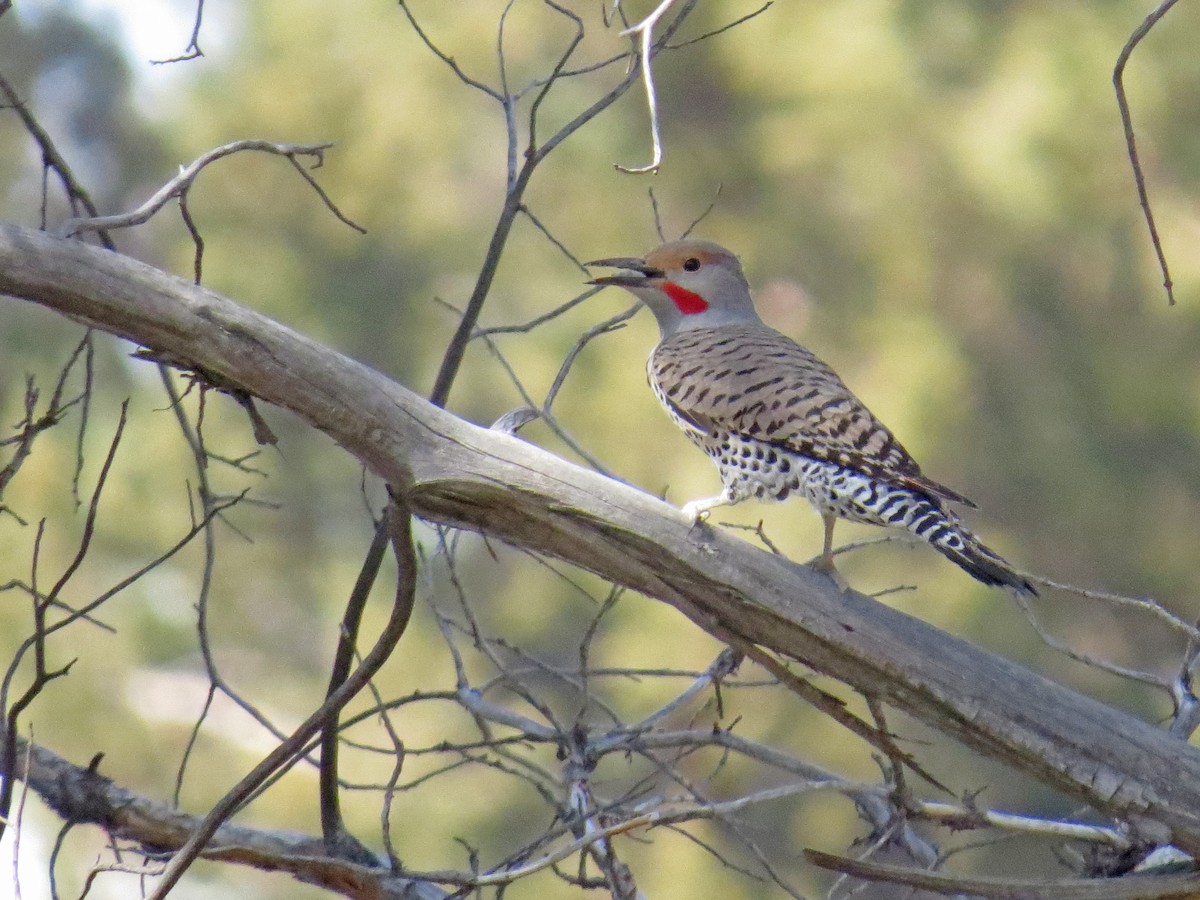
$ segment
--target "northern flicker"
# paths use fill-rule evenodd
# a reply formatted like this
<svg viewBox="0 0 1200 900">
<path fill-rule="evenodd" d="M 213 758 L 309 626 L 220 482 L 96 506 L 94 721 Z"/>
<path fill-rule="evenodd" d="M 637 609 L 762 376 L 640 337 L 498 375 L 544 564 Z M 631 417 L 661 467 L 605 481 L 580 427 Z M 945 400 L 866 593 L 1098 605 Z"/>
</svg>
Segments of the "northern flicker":
<svg viewBox="0 0 1200 900">
<path fill-rule="evenodd" d="M 718 496 L 687 503 L 682 511 L 696 522 L 716 507 L 749 499 L 782 500 L 795 493 L 807 499 L 824 519 L 825 535 L 820 567 L 832 572 L 832 533 L 837 517 L 882 526 L 900 526 L 920 537 L 981 582 L 1036 595 L 1033 585 L 978 539 L 947 505 L 953 502 L 974 508 L 973 502 L 928 477 L 886 426 L 879 422 L 830 367 L 805 348 L 761 321 L 737 256 L 711 242 L 688 240 L 666 243 L 644 257 L 597 260 L 589 265 L 623 269 L 623 273 L 595 278 L 593 284 L 618 286 L 633 293 L 655 315 L 662 338 L 647 361 L 650 385 L 672 419 L 717 464 L 724 487 Z"/>
</svg>

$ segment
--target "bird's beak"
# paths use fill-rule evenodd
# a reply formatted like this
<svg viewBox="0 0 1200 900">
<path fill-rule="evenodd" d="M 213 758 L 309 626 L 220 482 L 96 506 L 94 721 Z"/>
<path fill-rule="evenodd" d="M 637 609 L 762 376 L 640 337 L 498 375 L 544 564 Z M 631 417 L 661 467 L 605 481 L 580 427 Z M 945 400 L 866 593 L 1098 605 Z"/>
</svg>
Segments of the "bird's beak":
<svg viewBox="0 0 1200 900">
<path fill-rule="evenodd" d="M 636 258 L 609 258 L 589 262 L 584 265 L 591 267 L 608 267 L 627 270 L 626 273 L 598 277 L 587 283 L 599 286 L 606 286 L 610 285 L 628 288 L 640 286 L 652 279 L 660 279 L 665 277 L 665 273 L 660 269 L 647 265 L 644 260 Z"/>
</svg>

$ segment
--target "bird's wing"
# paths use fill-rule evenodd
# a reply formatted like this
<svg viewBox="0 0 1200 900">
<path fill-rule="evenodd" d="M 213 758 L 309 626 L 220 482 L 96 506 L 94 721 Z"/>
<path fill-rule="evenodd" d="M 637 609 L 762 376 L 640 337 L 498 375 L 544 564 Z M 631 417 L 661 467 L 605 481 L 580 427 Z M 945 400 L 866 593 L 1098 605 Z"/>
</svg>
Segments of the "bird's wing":
<svg viewBox="0 0 1200 900">
<path fill-rule="evenodd" d="M 657 346 L 648 369 L 661 395 L 679 418 L 703 432 L 728 431 L 782 447 L 811 458 L 835 463 L 890 483 L 901 485 L 941 499 L 974 507 L 970 500 L 925 476 L 916 462 L 884 424 L 877 420 L 828 365 L 781 333 L 758 325 L 722 327 L 679 332 Z"/>
</svg>

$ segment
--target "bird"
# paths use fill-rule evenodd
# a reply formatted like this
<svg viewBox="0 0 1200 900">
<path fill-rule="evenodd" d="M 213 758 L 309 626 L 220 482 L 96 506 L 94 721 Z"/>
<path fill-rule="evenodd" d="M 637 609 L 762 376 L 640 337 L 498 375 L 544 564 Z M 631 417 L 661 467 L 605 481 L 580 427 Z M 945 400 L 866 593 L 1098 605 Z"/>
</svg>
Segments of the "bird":
<svg viewBox="0 0 1200 900">
<path fill-rule="evenodd" d="M 723 487 L 719 495 L 686 503 L 682 510 L 695 526 L 713 509 L 751 499 L 781 501 L 795 494 L 807 499 L 824 520 L 824 545 L 816 567 L 834 576 L 833 529 L 838 518 L 875 525 L 903 527 L 925 541 L 980 582 L 1010 588 L 1023 595 L 1038 594 L 1031 582 L 979 539 L 957 516 L 949 504 L 977 507 L 970 499 L 928 477 L 888 428 L 874 416 L 831 367 L 806 348 L 760 320 L 739 257 L 716 243 L 692 239 L 667 242 L 642 257 L 601 258 L 586 265 L 620 270 L 591 280 L 592 285 L 619 287 L 631 293 L 654 314 L 661 336 L 647 363 L 648 379 L 655 395 L 676 425 L 717 464 Z"/>
</svg>

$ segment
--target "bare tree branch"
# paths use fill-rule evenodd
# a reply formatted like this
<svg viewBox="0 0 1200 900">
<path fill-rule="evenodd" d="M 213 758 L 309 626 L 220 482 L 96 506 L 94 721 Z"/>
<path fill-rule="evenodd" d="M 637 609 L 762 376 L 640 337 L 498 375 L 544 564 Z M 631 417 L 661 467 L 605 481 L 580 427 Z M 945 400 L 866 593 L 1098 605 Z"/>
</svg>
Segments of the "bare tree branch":
<svg viewBox="0 0 1200 900">
<path fill-rule="evenodd" d="M 643 493 L 580 469 L 514 438 L 469 425 L 425 402 L 382 376 L 217 295 L 121 256 L 25 229 L 0 225 L 0 292 L 30 300 L 129 339 L 188 358 L 320 427 L 403 495 L 415 513 L 431 520 L 486 533 L 516 546 L 570 561 L 627 587 L 670 603 L 706 630 L 798 660 L 914 715 L 959 740 L 1131 824 L 1139 838 L 1200 851 L 1200 752 L 1168 734 L 851 591 L 842 593 L 827 579 L 710 528 L 691 529 L 678 512 Z"/>
<path fill-rule="evenodd" d="M 25 103 L 21 99 L 12 85 L 0 75 L 0 92 L 9 107 L 16 112 L 26 130 L 37 145 L 41 153 L 43 164 L 43 203 L 41 221 L 42 227 L 46 226 L 46 176 L 51 169 L 57 174 L 72 210 L 77 212 L 81 210 L 94 217 L 99 214 L 87 190 L 80 184 L 48 133 Z M 101 233 L 102 241 L 108 242 L 107 235 Z"/>
<path fill-rule="evenodd" d="M 328 853 L 350 859 L 359 859 L 367 850 L 346 831 L 341 812 L 338 791 L 338 730 L 339 710 L 334 709 L 322 727 L 320 739 L 319 796 L 322 832 Z M 388 527 L 376 527 L 375 536 L 346 605 L 326 696 L 332 695 L 345 681 L 351 671 L 362 617 L 371 589 L 375 582 L 388 546 Z"/>
<path fill-rule="evenodd" d="M 621 32 L 622 36 L 629 36 L 633 38 L 637 47 L 637 58 L 642 82 L 644 87 L 649 118 L 652 143 L 652 156 L 649 164 L 639 167 L 628 167 L 616 164 L 615 169 L 628 174 L 639 174 L 656 173 L 660 167 L 663 155 L 657 103 L 657 92 L 655 87 L 652 61 L 654 53 L 653 32 L 658 22 L 677 0 L 661 0 L 658 6 L 641 21 Z"/>
<path fill-rule="evenodd" d="M 631 70 L 618 84 L 560 128 L 546 142 L 540 142 L 536 133 L 537 113 L 540 105 L 556 81 L 555 74 L 561 75 L 570 56 L 578 44 L 579 36 L 577 31 L 534 101 L 530 110 L 528 143 L 524 162 L 508 188 L 503 206 L 490 240 L 473 290 L 464 308 L 462 318 L 444 353 L 430 397 L 432 404 L 440 407 L 445 405 L 461 364 L 467 345 L 472 338 L 484 304 L 489 293 L 513 224 L 523 205 L 525 192 L 539 164 L 564 141 L 623 96 L 636 80 L 637 70 Z M 668 40 L 699 0 L 684 0 L 683 7 L 668 27 L 660 42 Z M 466 78 L 449 57 L 429 44 L 440 57 L 454 68 L 461 79 L 505 103 L 499 92 Z M 416 24 L 406 6 L 401 3 L 415 29 Z M 573 15 L 555 5 L 555 9 L 569 16 Z M 422 39 L 429 43 L 423 32 L 418 29 Z"/>
<path fill-rule="evenodd" d="M 1137 45 L 1175 4 L 1178 0 L 1163 0 L 1131 34 L 1118 57 L 1113 73 L 1113 81 L 1130 161 L 1134 175 L 1140 203 L 1164 279 L 1164 287 L 1167 293 L 1169 305 L 1175 305 L 1172 281 L 1151 208 L 1142 167 L 1137 149 L 1131 114 L 1124 85 L 1124 73 L 1127 62 Z"/>
<path fill-rule="evenodd" d="M 138 208 L 128 213 L 66 220 L 57 230 L 59 236 L 70 237 L 86 231 L 94 231 L 135 226 L 146 222 L 171 200 L 180 197 L 187 192 L 199 174 L 209 165 L 218 160 L 236 153 L 248 151 L 261 152 L 286 157 L 315 191 L 325 204 L 340 220 L 361 233 L 366 233 L 364 229 L 346 218 L 298 161 L 299 156 L 313 157 L 316 166 L 322 165 L 325 152 L 332 144 L 296 145 L 249 139 L 236 141 L 210 150 L 185 167 Z"/>
<path fill-rule="evenodd" d="M 205 55 L 199 45 L 199 35 L 201 30 L 204 12 L 204 6 L 205 0 L 196 0 L 196 9 L 193 27 L 188 43 L 182 55 L 170 58 L 150 61 L 152 65 L 162 65 L 192 60 Z"/>
<path fill-rule="evenodd" d="M 115 432 L 96 483 L 76 552 L 43 601 L 38 588 L 38 571 L 39 551 L 45 523 L 40 523 L 33 558 L 33 569 L 30 580 L 33 603 L 33 634 L 20 644 L 7 668 L 0 686 L 0 711 L 5 717 L 4 738 L 0 755 L 0 820 L 6 820 L 11 810 L 17 759 L 18 718 L 38 696 L 50 681 L 67 674 L 75 660 L 60 668 L 51 670 L 46 659 L 46 638 L 54 628 L 47 620 L 48 610 L 86 558 L 93 535 L 100 502 L 127 421 L 128 401 L 122 404 Z M 34 655 L 34 673 L 25 691 L 9 706 L 8 701 L 10 689 L 26 652 L 31 649 Z M 0 823 L 0 836 L 5 827 Z"/>
<path fill-rule="evenodd" d="M 101 825 L 114 839 L 130 841 L 159 853 L 178 850 L 206 824 L 202 819 L 149 800 L 117 786 L 93 767 L 81 769 L 46 749 L 18 738 L 18 750 L 27 763 L 27 784 L 66 822 Z M 203 858 L 247 865 L 264 870 L 287 873 L 301 881 L 321 886 L 347 897 L 365 900 L 442 900 L 447 894 L 435 886 L 392 872 L 381 860 L 372 866 L 329 856 L 320 837 L 224 824 L 209 837 L 201 854 Z M 161 867 L 151 867 L 146 874 L 161 875 Z"/>
<path fill-rule="evenodd" d="M 205 849 L 220 827 L 264 781 L 299 758 L 308 740 L 318 733 L 327 721 L 361 690 L 387 660 L 406 629 L 412 611 L 417 577 L 417 563 L 411 535 L 411 513 L 398 497 L 389 504 L 388 517 L 389 531 L 399 567 L 399 579 L 391 614 L 374 646 L 357 667 L 296 730 L 224 796 L 192 831 L 169 862 L 150 899 L 162 900 L 192 863 Z"/>
<path fill-rule="evenodd" d="M 1003 900 L 1157 900 L 1161 898 L 1195 897 L 1200 889 L 1200 874 L 1168 875 L 1156 877 L 1129 877 L 1118 879 L 1015 879 L 1003 877 L 963 877 L 897 866 L 863 862 L 812 850 L 804 850 L 805 857 L 815 865 L 863 879 L 907 886 L 946 895 L 965 895 Z"/>
</svg>

